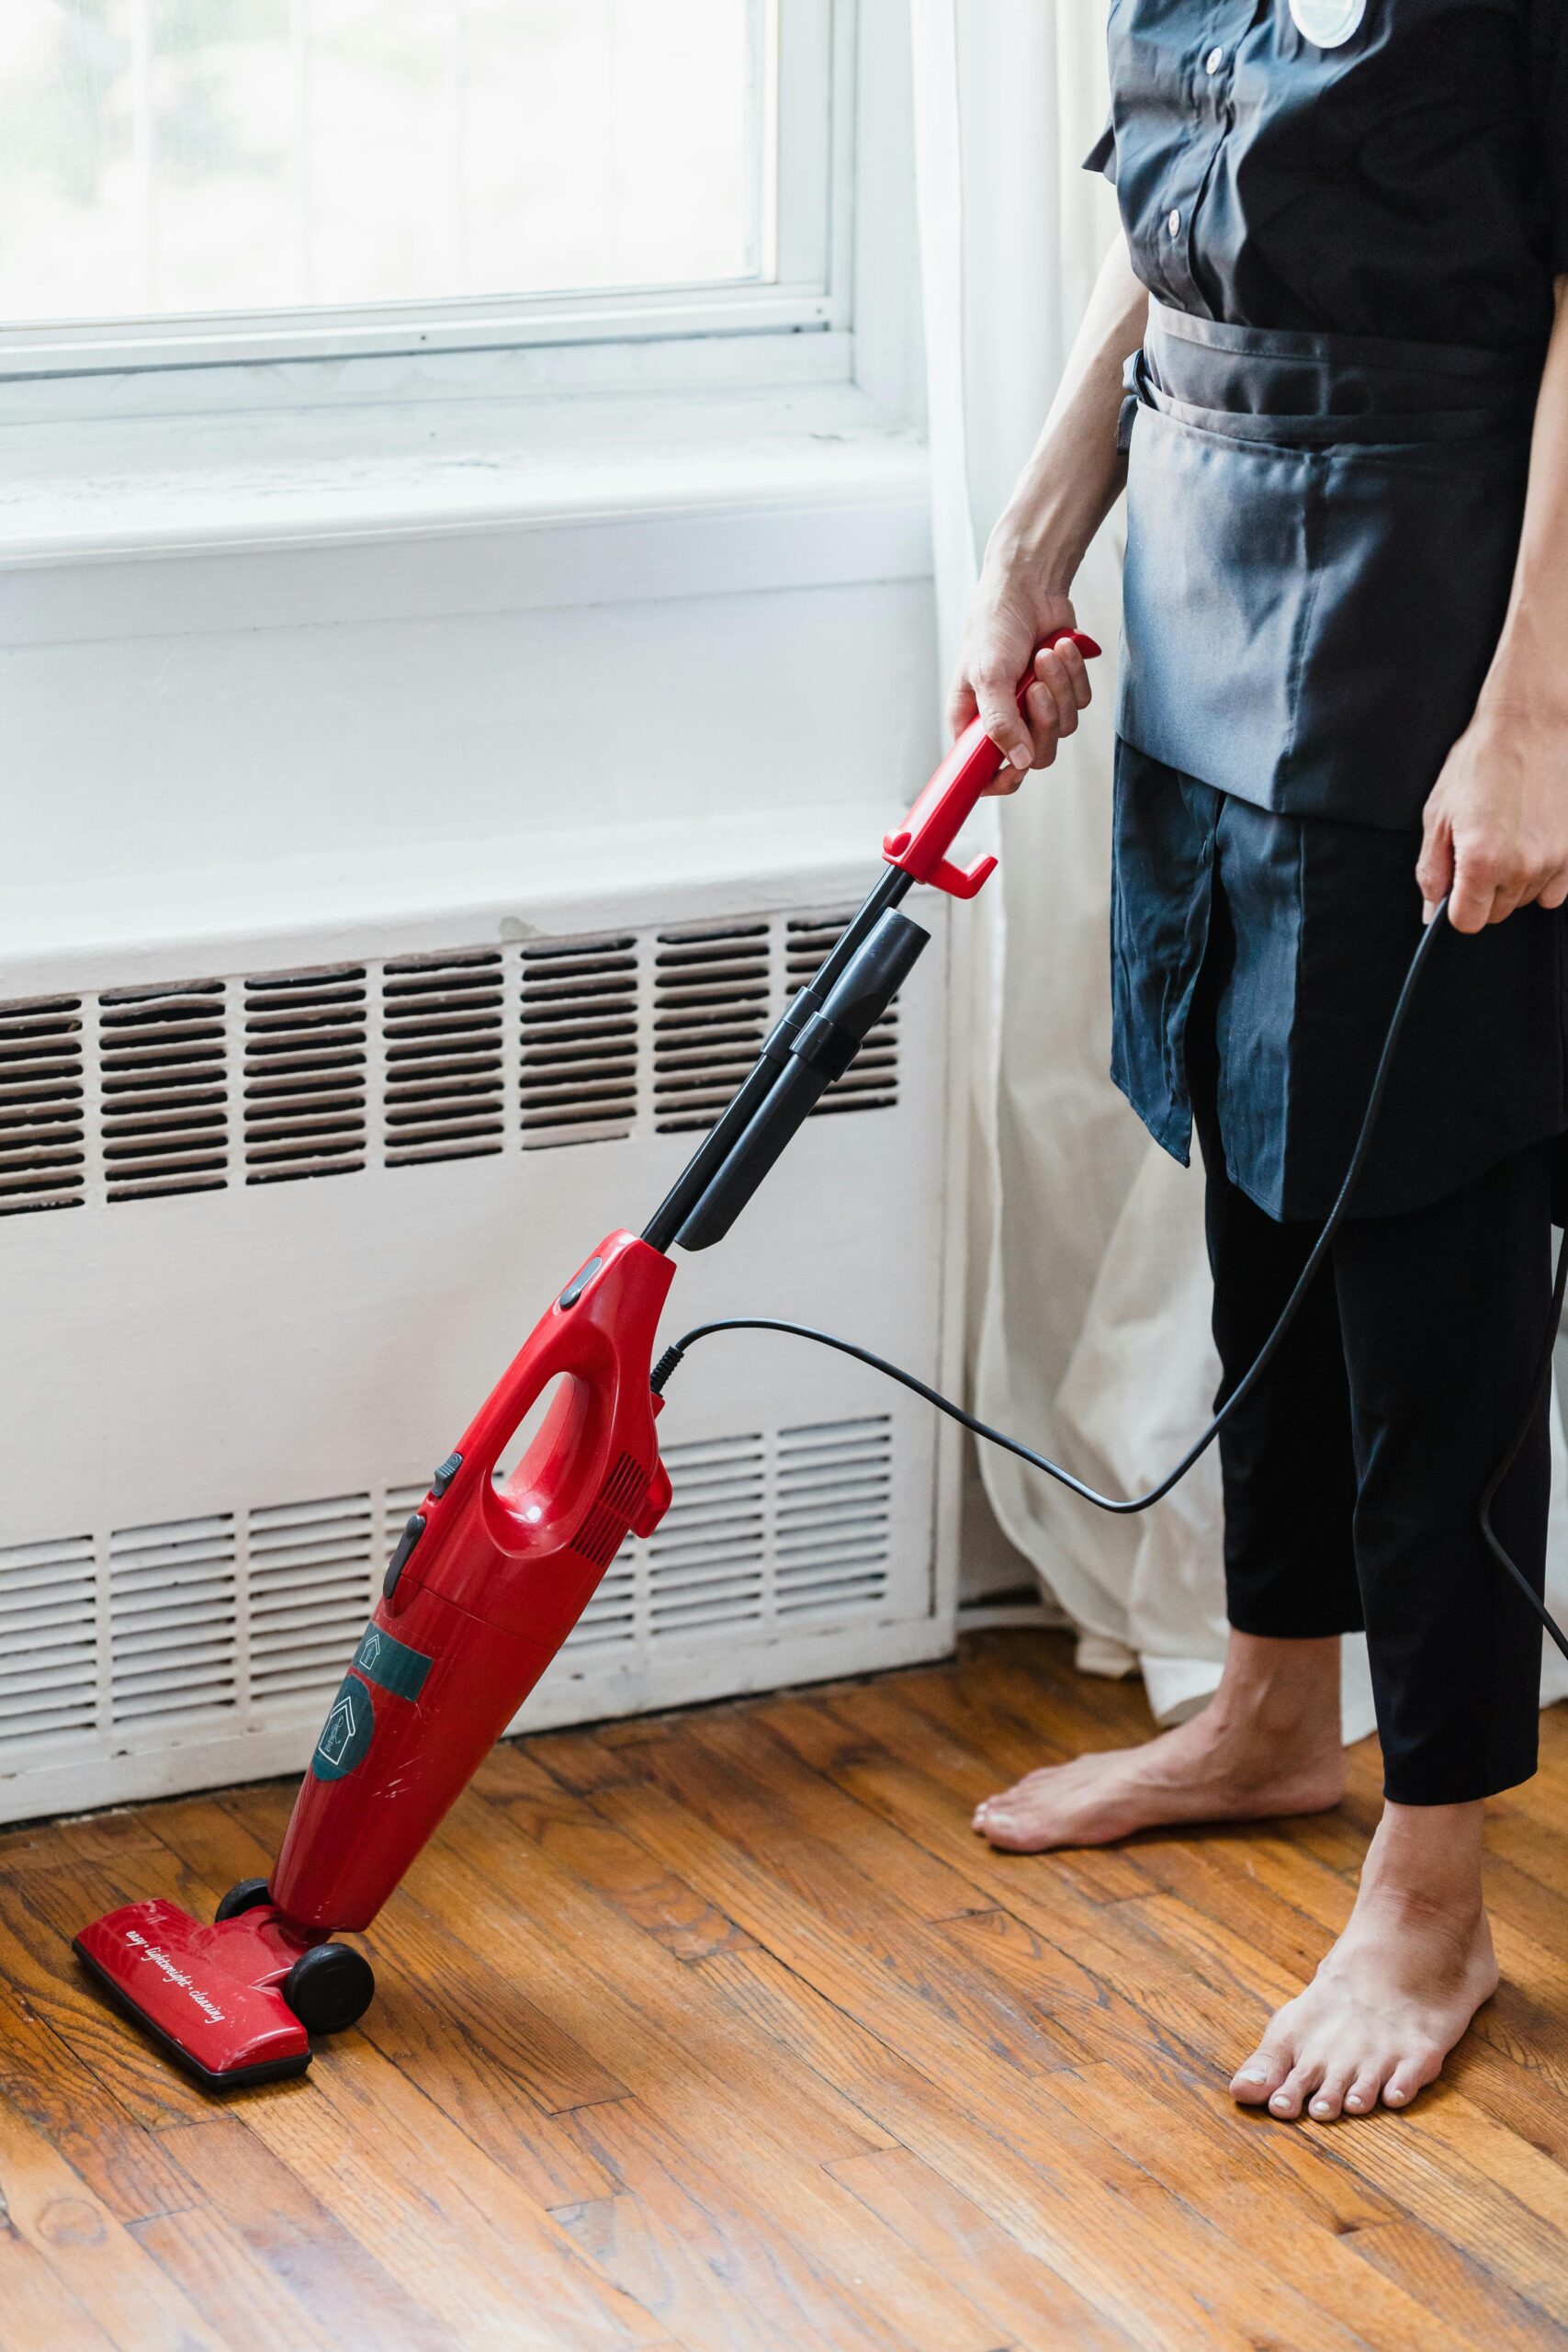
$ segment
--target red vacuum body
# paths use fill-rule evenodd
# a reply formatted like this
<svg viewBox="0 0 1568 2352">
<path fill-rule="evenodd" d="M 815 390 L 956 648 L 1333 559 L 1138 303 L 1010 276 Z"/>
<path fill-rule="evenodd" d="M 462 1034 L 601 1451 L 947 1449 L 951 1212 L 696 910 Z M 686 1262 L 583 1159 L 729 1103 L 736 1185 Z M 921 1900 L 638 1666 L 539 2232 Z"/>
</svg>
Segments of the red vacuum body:
<svg viewBox="0 0 1568 2352">
<path fill-rule="evenodd" d="M 73 1948 L 98 1982 L 176 2060 L 214 2088 L 300 2074 L 310 2062 L 310 2036 L 342 2030 L 362 2015 L 375 1990 L 369 1962 L 333 1935 L 367 1927 L 553 1659 L 627 1534 L 650 1534 L 670 1505 L 671 1486 L 658 1452 L 650 1377 L 658 1323 L 675 1270 L 668 1247 L 703 1248 L 721 1237 L 822 1091 L 847 1066 L 924 944 L 927 934 L 895 910 L 915 881 L 972 898 L 996 861 L 959 870 L 945 854 L 1002 761 L 976 721 L 954 747 L 902 826 L 884 842 L 885 873 L 812 981 L 793 1001 L 750 1073 L 642 1235 L 611 1233 L 565 1285 L 445 1462 L 391 1555 L 379 1601 L 325 1717 L 270 1882 L 242 1882 L 207 1926 L 164 1900 L 131 1903 L 85 1928 Z M 546 1390 L 559 1385 L 517 1468 L 499 1485 L 496 1466 Z"/>
</svg>

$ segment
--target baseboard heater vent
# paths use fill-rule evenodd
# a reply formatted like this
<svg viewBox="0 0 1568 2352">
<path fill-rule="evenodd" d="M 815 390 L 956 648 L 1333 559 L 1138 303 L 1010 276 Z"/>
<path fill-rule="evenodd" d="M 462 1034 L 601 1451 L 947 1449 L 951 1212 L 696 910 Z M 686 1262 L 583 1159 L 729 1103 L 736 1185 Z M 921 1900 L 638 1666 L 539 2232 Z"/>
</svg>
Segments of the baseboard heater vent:
<svg viewBox="0 0 1568 2352">
<path fill-rule="evenodd" d="M 95 948 L 93 966 L 0 964 L 0 1289 L 15 1378 L 0 1429 L 0 1824 L 299 1770 L 374 1603 L 388 1557 L 428 1479 L 548 1301 L 600 1236 L 658 1202 L 786 1005 L 841 932 L 837 866 L 675 888 L 652 881 L 595 895 L 590 933 L 559 933 L 556 902 L 516 903 L 505 938 L 475 942 L 466 908 L 309 928 L 239 971 L 150 941 Z M 649 1538 L 630 1537 L 642 1467 L 612 1460 L 577 1542 L 602 1577 L 584 1616 L 520 1718 L 527 1729 L 591 1722 L 908 1664 L 940 1655 L 950 1639 L 954 1574 L 953 1456 L 926 1407 L 850 1359 L 744 1331 L 694 1354 L 660 1423 L 674 1500 Z M 922 904 L 933 947 L 721 1251 L 685 1259 L 662 1336 L 716 1313 L 750 1311 L 852 1331 L 938 1385 L 950 1379 L 956 1236 L 954 1011 L 945 899 Z M 536 1421 L 508 1441 L 502 1483 Z"/>
<path fill-rule="evenodd" d="M 274 1184 L 363 1171 L 706 1128 L 749 1066 L 784 1003 L 828 952 L 845 917 L 825 913 L 297 970 L 0 1003 L 0 1215 L 152 1200 L 169 1193 Z M 872 1031 L 854 1067 L 818 1108 L 826 1113 L 893 1107 L 898 1097 L 897 1009 Z"/>
<path fill-rule="evenodd" d="M 0 1550 L 0 1775 L 219 1731 L 311 1731 L 370 1611 L 388 1550 L 426 1490 L 423 1479 L 355 1494 L 231 1510 Z M 874 1613 L 887 1598 L 893 1473 L 891 1420 L 882 1416 L 673 1443 L 667 1452 L 675 1498 L 654 1537 L 622 1541 L 567 1648 L 570 1656 L 654 1661 L 670 1645 Z"/>
</svg>

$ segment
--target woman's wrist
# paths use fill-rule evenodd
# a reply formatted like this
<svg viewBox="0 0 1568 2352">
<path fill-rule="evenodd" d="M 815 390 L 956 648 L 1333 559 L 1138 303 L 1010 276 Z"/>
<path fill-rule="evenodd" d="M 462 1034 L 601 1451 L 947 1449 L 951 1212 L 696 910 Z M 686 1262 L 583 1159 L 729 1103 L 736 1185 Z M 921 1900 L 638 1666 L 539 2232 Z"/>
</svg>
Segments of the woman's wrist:
<svg viewBox="0 0 1568 2352">
<path fill-rule="evenodd" d="M 1561 653 L 1562 635 L 1542 627 L 1533 612 L 1517 606 L 1505 627 L 1479 698 L 1478 712 L 1493 723 L 1523 720 L 1541 725 L 1568 728 L 1568 673 Z"/>
<path fill-rule="evenodd" d="M 1053 499 L 1011 505 L 998 521 L 986 549 L 985 567 L 987 572 L 1028 581 L 1032 589 L 1042 594 L 1069 595 L 1091 531 L 1086 535 L 1078 519 L 1062 511 L 1061 502 Z"/>
</svg>

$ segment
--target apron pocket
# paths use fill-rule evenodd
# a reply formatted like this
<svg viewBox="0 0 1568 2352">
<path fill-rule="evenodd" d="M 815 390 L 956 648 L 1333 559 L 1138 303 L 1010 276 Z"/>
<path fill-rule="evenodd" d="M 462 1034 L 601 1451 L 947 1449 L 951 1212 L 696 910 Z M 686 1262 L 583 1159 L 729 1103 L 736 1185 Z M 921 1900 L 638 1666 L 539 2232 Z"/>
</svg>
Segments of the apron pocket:
<svg viewBox="0 0 1568 2352">
<path fill-rule="evenodd" d="M 1141 750 L 1184 773 L 1264 808 L 1402 828 L 1416 822 L 1449 749 L 1469 720 L 1506 613 L 1522 512 L 1529 441 L 1517 431 L 1467 440 L 1292 447 L 1197 426 L 1144 401 L 1131 440 L 1118 731 Z"/>
</svg>

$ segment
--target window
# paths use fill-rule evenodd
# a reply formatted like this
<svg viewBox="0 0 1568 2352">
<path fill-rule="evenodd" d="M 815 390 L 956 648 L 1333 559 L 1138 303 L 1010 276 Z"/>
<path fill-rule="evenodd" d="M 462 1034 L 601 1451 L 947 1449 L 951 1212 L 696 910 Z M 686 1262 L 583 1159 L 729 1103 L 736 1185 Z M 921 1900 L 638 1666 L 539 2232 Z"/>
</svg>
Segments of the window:
<svg viewBox="0 0 1568 2352">
<path fill-rule="evenodd" d="M 188 364 L 204 360 L 829 327 L 840 322 L 851 0 L 4 0 L 0 32 L 0 368 Z"/>
</svg>

